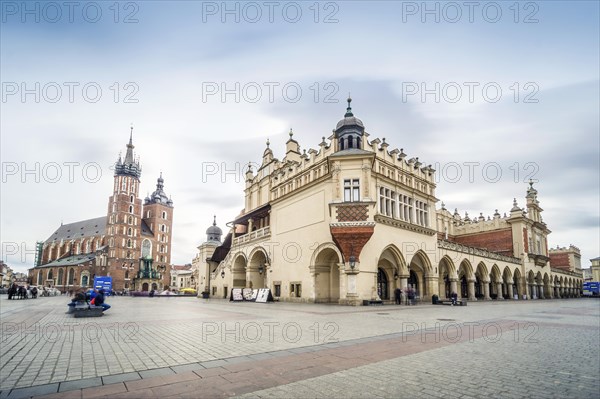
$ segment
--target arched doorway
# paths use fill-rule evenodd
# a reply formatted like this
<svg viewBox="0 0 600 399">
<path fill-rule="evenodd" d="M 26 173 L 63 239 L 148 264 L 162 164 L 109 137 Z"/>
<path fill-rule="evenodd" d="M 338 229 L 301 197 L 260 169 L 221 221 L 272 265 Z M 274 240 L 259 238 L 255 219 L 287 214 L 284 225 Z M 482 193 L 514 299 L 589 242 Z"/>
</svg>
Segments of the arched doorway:
<svg viewBox="0 0 600 399">
<path fill-rule="evenodd" d="M 468 298 L 468 284 L 466 276 L 463 275 L 461 278 L 461 298 Z"/>
<path fill-rule="evenodd" d="M 143 283 L 142 286 L 142 291 L 148 291 L 148 283 Z"/>
<path fill-rule="evenodd" d="M 389 284 L 388 277 L 384 269 L 380 268 L 378 268 L 377 281 L 377 291 L 380 298 L 380 299 L 384 300 L 388 300 L 390 299 L 389 294 Z"/>
<path fill-rule="evenodd" d="M 157 288 L 158 288 L 156 283 L 152 283 L 152 290 L 157 290 Z"/>
<path fill-rule="evenodd" d="M 484 294 L 483 295 L 483 290 L 481 281 L 478 275 L 476 275 L 475 280 L 475 296 L 478 300 L 479 299 L 483 298 Z"/>
<path fill-rule="evenodd" d="M 327 246 L 323 248 L 317 248 L 313 263 L 310 267 L 310 271 L 314 276 L 314 296 L 315 302 L 327 302 L 338 303 L 340 298 L 340 277 L 339 266 L 341 259 L 337 251 L 333 249 L 333 243 L 331 247 Z"/>
<path fill-rule="evenodd" d="M 247 284 L 246 277 L 246 260 L 243 254 L 239 254 L 235 259 L 232 266 L 233 288 L 245 288 Z"/>
<path fill-rule="evenodd" d="M 412 270 L 410 270 L 409 273 L 409 278 L 407 282 L 408 286 L 408 288 L 411 288 L 418 293 L 419 291 L 419 282 L 417 274 Z"/>
<path fill-rule="evenodd" d="M 247 279 L 249 280 L 249 284 L 253 289 L 266 288 L 267 286 L 267 259 L 265 254 L 262 249 L 260 249 L 250 255 L 249 260 L 247 271 Z"/>
</svg>

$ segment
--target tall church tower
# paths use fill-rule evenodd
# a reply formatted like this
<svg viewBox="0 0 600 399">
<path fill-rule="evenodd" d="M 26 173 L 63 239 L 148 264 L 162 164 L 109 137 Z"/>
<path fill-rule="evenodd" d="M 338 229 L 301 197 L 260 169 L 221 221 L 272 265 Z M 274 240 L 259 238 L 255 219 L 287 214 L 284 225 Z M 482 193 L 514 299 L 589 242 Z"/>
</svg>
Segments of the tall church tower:
<svg viewBox="0 0 600 399">
<path fill-rule="evenodd" d="M 133 128 L 131 127 L 130 138 L 124 160 L 120 154 L 115 166 L 113 193 L 109 198 L 107 223 L 108 263 L 108 271 L 101 274 L 113 276 L 114 290 L 120 290 L 130 288 L 128 283 L 130 276 L 135 268 L 141 253 L 140 248 L 140 227 L 142 212 L 142 201 L 138 197 L 141 172 L 141 168 L 138 160 L 134 158 L 132 135 Z"/>
</svg>

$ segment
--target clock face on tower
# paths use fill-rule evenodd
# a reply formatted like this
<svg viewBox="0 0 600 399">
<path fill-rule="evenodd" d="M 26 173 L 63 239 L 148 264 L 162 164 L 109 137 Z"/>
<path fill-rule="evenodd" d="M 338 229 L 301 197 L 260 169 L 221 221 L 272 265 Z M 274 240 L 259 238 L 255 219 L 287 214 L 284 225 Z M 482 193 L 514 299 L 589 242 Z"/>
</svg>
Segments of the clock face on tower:
<svg viewBox="0 0 600 399">
<path fill-rule="evenodd" d="M 151 242 L 148 239 L 144 239 L 142 245 L 142 254 L 141 252 L 142 258 L 151 258 L 151 252 L 152 246 Z"/>
</svg>

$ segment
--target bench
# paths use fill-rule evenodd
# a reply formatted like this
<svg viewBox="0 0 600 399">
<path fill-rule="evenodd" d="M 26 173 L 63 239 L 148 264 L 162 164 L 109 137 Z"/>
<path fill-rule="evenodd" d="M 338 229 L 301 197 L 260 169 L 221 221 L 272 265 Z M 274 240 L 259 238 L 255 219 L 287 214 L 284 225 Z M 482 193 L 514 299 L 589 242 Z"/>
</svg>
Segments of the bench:
<svg viewBox="0 0 600 399">
<path fill-rule="evenodd" d="M 460 299 L 456 301 L 456 306 L 467 306 L 467 300 L 465 299 Z M 452 301 L 450 300 L 438 300 L 437 304 L 442 305 L 452 305 Z"/>
<path fill-rule="evenodd" d="M 73 314 L 75 318 L 86 317 L 101 317 L 103 314 L 103 310 L 104 310 L 102 306 L 86 305 L 76 305 L 73 309 Z"/>
</svg>

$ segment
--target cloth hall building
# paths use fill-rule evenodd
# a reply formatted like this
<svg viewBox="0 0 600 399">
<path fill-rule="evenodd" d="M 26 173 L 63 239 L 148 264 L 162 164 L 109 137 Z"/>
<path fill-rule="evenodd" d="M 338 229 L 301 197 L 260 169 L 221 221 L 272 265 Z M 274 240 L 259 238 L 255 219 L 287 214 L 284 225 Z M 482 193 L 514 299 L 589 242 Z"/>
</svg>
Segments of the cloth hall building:
<svg viewBox="0 0 600 399">
<path fill-rule="evenodd" d="M 81 288 L 91 288 L 95 276 L 112 276 L 114 290 L 120 291 L 162 289 L 170 283 L 169 272 L 173 214 L 173 201 L 164 193 L 164 181 L 161 175 L 157 180 L 156 190 L 142 201 L 139 197 L 141 167 L 138 159 L 134 158 L 132 136 L 130 135 L 125 157 L 119 157 L 115 165 L 114 180 L 112 194 L 109 198 L 106 215 L 95 218 L 62 225 L 45 241 L 37 244 L 36 267 L 29 269 L 29 279 L 32 284 L 55 287 L 62 291 L 74 291 Z"/>
<path fill-rule="evenodd" d="M 579 250 L 575 247 L 563 248 L 569 255 L 555 258 L 566 260 L 567 264 L 553 265 L 546 237 L 552 232 L 544 221 L 537 190 L 530 183 L 521 206 L 515 198 L 508 213 L 503 216 L 497 211 L 490 217 L 471 217 L 447 210 L 443 203 L 436 210 L 435 170 L 415 157 L 408 157 L 402 149 L 392 149 L 385 139 L 370 138 L 361 120 L 354 115 L 348 98 L 348 108 L 329 138 L 323 138 L 317 149 L 302 150 L 290 130 L 283 160 L 276 159 L 268 141 L 260 167 L 246 171 L 245 207 L 229 225 L 229 230 L 224 239 L 209 228 L 207 241 L 201 245 L 193 264 L 199 275 L 199 285 L 214 296 L 227 297 L 232 288 L 270 288 L 275 298 L 283 301 L 324 302 L 357 305 L 366 300 L 391 300 L 395 289 L 413 289 L 422 300 L 430 300 L 433 294 L 445 298 L 452 292 L 470 300 L 555 298 L 579 296 L 582 279 Z"/>
</svg>

